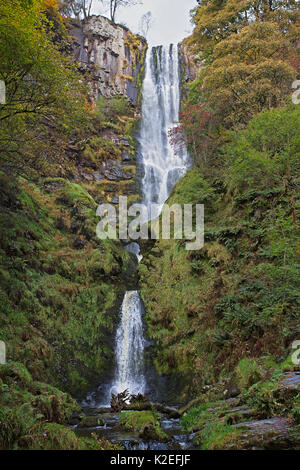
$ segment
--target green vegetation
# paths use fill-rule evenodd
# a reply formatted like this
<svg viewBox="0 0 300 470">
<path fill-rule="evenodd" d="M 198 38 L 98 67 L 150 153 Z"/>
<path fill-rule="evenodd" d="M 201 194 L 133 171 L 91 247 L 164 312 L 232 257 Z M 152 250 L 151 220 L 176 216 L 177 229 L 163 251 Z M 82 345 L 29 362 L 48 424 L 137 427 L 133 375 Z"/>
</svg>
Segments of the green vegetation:
<svg viewBox="0 0 300 470">
<path fill-rule="evenodd" d="M 299 75 L 299 48 L 295 47 L 299 21 L 296 2 L 255 2 L 206 0 L 193 10 L 194 33 L 184 43 L 187 50 L 203 64 L 196 80 L 188 84 L 188 94 L 182 105 L 181 122 L 171 133 L 175 148 L 185 143 L 193 156 L 195 165 L 179 182 L 171 193 L 168 204 L 205 204 L 205 245 L 201 251 L 185 251 L 186 240 L 159 240 L 149 247 L 140 265 L 141 289 L 146 309 L 146 319 L 150 338 L 155 340 L 154 355 L 156 370 L 160 373 L 179 378 L 182 385 L 179 397 L 183 399 L 200 394 L 203 386 L 216 383 L 223 378 L 233 378 L 240 390 L 245 391 L 261 381 L 261 358 L 267 355 L 276 363 L 282 363 L 290 352 L 291 343 L 299 334 L 299 255 L 299 199 L 300 107 L 291 103 L 292 83 Z"/>
<path fill-rule="evenodd" d="M 226 412 L 226 405 L 223 405 L 222 402 L 207 402 L 195 408 L 191 408 L 182 418 L 181 422 L 184 429 L 190 432 L 197 431 L 194 440 L 195 444 L 199 445 L 204 450 L 220 450 L 228 448 L 235 449 L 240 449 L 241 445 L 239 439 L 239 435 L 241 434 L 241 430 L 234 427 L 224 421 L 224 415 Z"/>
<path fill-rule="evenodd" d="M 9 358 L 24 362 L 37 380 L 45 380 L 73 392 L 82 394 L 97 375 L 111 367 L 113 356 L 109 344 L 117 319 L 116 301 L 121 296 L 133 262 L 129 254 L 117 243 L 109 241 L 99 242 L 96 238 L 95 229 L 97 222 L 94 199 L 81 186 L 58 178 L 43 180 L 39 186 L 20 179 L 18 189 L 2 175 L 1 186 L 5 196 L 2 200 L 1 224 L 7 228 L 1 232 L 1 291 L 0 338 L 7 343 Z"/>
<path fill-rule="evenodd" d="M 278 358 L 287 356 L 286 344 L 297 332 L 299 305 L 299 260 L 298 229 L 299 205 L 297 201 L 299 138 L 300 111 L 297 106 L 292 106 L 280 110 L 267 111 L 254 118 L 245 130 L 233 135 L 232 141 L 219 149 L 219 161 L 224 164 L 215 176 L 208 177 L 199 169 L 191 170 L 176 186 L 169 199 L 169 203 L 204 203 L 206 211 L 205 228 L 205 246 L 201 251 L 187 252 L 183 241 L 159 240 L 155 249 L 144 258 L 140 267 L 143 297 L 145 302 L 150 337 L 156 340 L 156 366 L 160 373 L 182 373 L 193 378 L 193 388 L 214 381 L 222 370 L 232 371 L 241 357 L 250 356 L 258 357 L 269 352 Z M 259 171 L 260 177 L 255 179 L 258 170 L 253 158 L 265 165 Z"/>
<path fill-rule="evenodd" d="M 63 425 L 71 417 L 72 413 L 80 410 L 78 404 L 66 393 L 60 391 L 54 387 L 33 380 L 30 374 L 22 363 L 10 362 L 5 365 L 0 365 L 0 449 L 6 449 L 61 450 L 65 449 L 76 450 L 91 450 L 118 449 L 105 441 L 100 441 L 95 438 L 79 438 L 67 427 Z"/>
<path fill-rule="evenodd" d="M 8 364 L 0 367 L 0 449 L 103 449 L 118 448 L 96 438 L 79 438 L 65 425 L 78 406 L 71 396 L 81 398 L 114 366 L 113 338 L 124 290 L 136 283 L 135 260 L 118 241 L 100 241 L 96 236 L 97 217 L 96 210 L 98 203 L 112 198 L 110 182 L 99 175 L 99 168 L 109 160 L 115 165 L 122 164 L 122 152 L 127 151 L 126 179 L 121 177 L 112 183 L 120 195 L 125 190 L 136 198 L 134 147 L 135 141 L 131 134 L 136 126 L 135 111 L 123 95 L 104 100 L 95 106 L 85 82 L 89 77 L 78 70 L 70 51 L 69 21 L 59 13 L 59 3 L 55 0 L 9 0 L 1 4 L 0 33 L 1 80 L 6 83 L 6 104 L 0 105 L 0 220 L 1 226 L 0 247 L 0 339 L 6 342 Z"/>
<path fill-rule="evenodd" d="M 237 382 L 239 386 L 240 390 L 246 390 L 259 381 L 261 377 L 261 373 L 259 369 L 258 365 L 255 360 L 247 358 L 243 358 L 238 364 L 235 371 L 237 378 Z"/>
<path fill-rule="evenodd" d="M 138 432 L 140 436 L 149 439 L 157 440 L 162 441 L 167 440 L 167 436 L 162 429 L 159 421 L 161 417 L 160 414 L 154 411 L 123 411 L 120 416 L 119 425 L 120 427 L 130 431 L 134 431 Z"/>
<path fill-rule="evenodd" d="M 284 385 L 285 372 L 295 370 L 290 358 L 290 346 L 299 335 L 300 273 L 299 216 L 300 106 L 291 103 L 292 82 L 299 78 L 299 19 L 295 1 L 204 0 L 193 12 L 194 32 L 185 44 L 203 65 L 196 80 L 187 85 L 187 96 L 182 106 L 181 123 L 171 132 L 174 145 L 185 143 L 193 156 L 195 165 L 179 182 L 170 195 L 169 203 L 205 204 L 205 246 L 200 251 L 186 251 L 185 240 L 159 240 L 144 245 L 144 257 L 139 267 L 141 291 L 146 309 L 147 334 L 154 344 L 151 356 L 159 374 L 169 376 L 177 390 L 170 390 L 171 400 L 186 401 L 193 396 L 198 398 L 180 411 L 183 429 L 195 433 L 195 443 L 203 449 L 245 449 L 244 430 L 234 425 L 255 418 L 288 418 L 289 423 L 299 423 L 299 391 Z M 138 121 L 135 111 L 124 96 L 101 97 L 94 103 L 84 82 L 87 77 L 70 56 L 69 23 L 60 15 L 57 0 L 6 0 L 1 6 L 0 29 L 1 80 L 6 82 L 7 102 L 0 106 L 0 304 L 0 337 L 7 345 L 8 364 L 0 366 L 0 449 L 119 449 L 103 440 L 77 437 L 66 424 L 79 409 L 73 397 L 80 397 L 112 369 L 114 358 L 112 337 L 118 318 L 118 310 L 124 291 L 136 284 L 135 261 L 119 241 L 98 241 L 95 230 L 98 221 L 95 210 L 100 201 L 112 202 L 121 194 L 127 194 L 131 202 L 138 200 L 134 134 Z M 145 440 L 169 440 L 160 425 L 161 416 L 154 411 L 130 411 L 121 413 L 120 428 L 137 433 Z M 123 63 L 122 78 L 137 85 L 140 104 L 146 43 L 125 29 L 128 60 Z M 228 394 L 237 397 L 238 411 L 223 397 Z M 132 76 L 127 73 L 130 59 L 135 65 Z"/>
<path fill-rule="evenodd" d="M 103 121 L 109 120 L 113 122 L 117 120 L 120 117 L 131 117 L 131 111 L 129 103 L 127 99 L 123 96 L 117 96 L 110 99 L 104 97 L 100 95 L 97 102 L 97 113 L 100 119 Z"/>
</svg>

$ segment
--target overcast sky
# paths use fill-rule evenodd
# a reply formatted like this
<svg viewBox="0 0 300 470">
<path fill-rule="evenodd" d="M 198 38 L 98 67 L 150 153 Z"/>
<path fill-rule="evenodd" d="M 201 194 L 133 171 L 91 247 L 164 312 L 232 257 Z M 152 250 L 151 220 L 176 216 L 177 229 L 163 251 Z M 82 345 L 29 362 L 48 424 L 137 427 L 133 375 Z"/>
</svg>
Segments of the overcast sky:
<svg viewBox="0 0 300 470">
<path fill-rule="evenodd" d="M 143 0 L 143 4 L 125 8 L 122 8 L 118 11 L 116 21 L 127 25 L 135 33 L 140 32 L 139 24 L 142 16 L 146 12 L 151 11 L 154 19 L 154 23 L 150 31 L 147 39 L 151 45 L 156 45 L 174 43 L 180 42 L 182 39 L 190 34 L 192 30 L 192 26 L 190 22 L 190 11 L 196 4 L 196 0 Z M 96 1 L 93 11 L 94 14 L 103 14 L 103 8 L 98 6 Z"/>
</svg>

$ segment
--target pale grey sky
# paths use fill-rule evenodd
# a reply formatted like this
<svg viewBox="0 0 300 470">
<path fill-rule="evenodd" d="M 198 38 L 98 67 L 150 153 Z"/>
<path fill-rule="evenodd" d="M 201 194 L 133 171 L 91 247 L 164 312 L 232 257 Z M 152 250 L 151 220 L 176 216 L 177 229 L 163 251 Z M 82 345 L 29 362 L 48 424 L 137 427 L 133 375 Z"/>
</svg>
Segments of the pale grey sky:
<svg viewBox="0 0 300 470">
<path fill-rule="evenodd" d="M 196 0 L 143 0 L 143 4 L 120 9 L 117 15 L 116 21 L 120 23 L 124 23 L 135 33 L 139 32 L 139 25 L 141 17 L 144 13 L 151 11 L 154 19 L 154 23 L 150 31 L 147 39 L 151 45 L 156 45 L 174 43 L 180 42 L 182 39 L 190 34 L 192 30 L 192 26 L 190 22 L 190 10 L 197 5 Z M 94 14 L 103 14 L 103 8 L 98 6 L 96 1 L 93 11 Z"/>
</svg>

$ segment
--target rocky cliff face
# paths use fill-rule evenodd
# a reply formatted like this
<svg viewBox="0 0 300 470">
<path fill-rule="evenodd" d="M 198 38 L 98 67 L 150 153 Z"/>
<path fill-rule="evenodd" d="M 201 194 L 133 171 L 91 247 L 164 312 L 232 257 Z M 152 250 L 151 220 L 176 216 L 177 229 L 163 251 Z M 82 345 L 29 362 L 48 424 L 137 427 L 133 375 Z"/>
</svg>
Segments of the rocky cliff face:
<svg viewBox="0 0 300 470">
<path fill-rule="evenodd" d="M 188 90 L 187 89 L 187 84 L 196 80 L 200 72 L 203 67 L 203 64 L 200 59 L 191 49 L 187 44 L 187 40 L 185 40 L 179 44 L 180 71 L 181 84 L 182 98 L 186 98 Z"/>
<path fill-rule="evenodd" d="M 83 69 L 91 73 L 90 85 L 92 90 L 92 96 L 96 101 L 99 94 L 108 98 L 117 95 L 124 95 L 129 99 L 132 105 L 136 106 L 140 103 L 142 82 L 144 70 L 144 61 L 147 48 L 146 40 L 140 36 L 133 34 L 125 27 L 120 25 L 116 25 L 106 18 L 101 16 L 92 16 L 87 22 L 79 23 L 73 23 L 70 33 L 75 39 L 74 46 L 74 54 L 76 59 L 79 60 Z"/>
</svg>

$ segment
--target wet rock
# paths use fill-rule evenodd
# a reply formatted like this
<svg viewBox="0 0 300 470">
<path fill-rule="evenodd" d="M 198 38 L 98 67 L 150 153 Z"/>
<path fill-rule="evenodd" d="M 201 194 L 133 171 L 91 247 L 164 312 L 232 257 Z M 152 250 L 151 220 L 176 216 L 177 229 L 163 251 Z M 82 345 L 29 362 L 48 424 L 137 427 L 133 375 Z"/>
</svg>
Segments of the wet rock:
<svg viewBox="0 0 300 470">
<path fill-rule="evenodd" d="M 244 430 L 240 436 L 240 440 L 244 449 L 258 448 L 259 449 L 286 449 L 299 448 L 300 442 L 300 436 L 299 429 L 293 426 L 291 421 L 282 417 L 276 417 L 268 419 L 242 422 L 233 426 L 233 427 Z"/>
<path fill-rule="evenodd" d="M 139 437 L 148 441 L 152 440 L 162 442 L 167 442 L 169 439 L 167 435 L 162 431 L 158 428 L 151 424 L 149 424 L 139 433 Z"/>
<path fill-rule="evenodd" d="M 71 426 L 76 426 L 82 421 L 83 417 L 83 415 L 80 415 L 76 414 L 74 415 L 68 420 L 68 424 Z"/>
<path fill-rule="evenodd" d="M 107 414 L 111 413 L 111 408 L 107 408 L 99 407 L 101 408 L 91 407 L 87 407 L 82 409 L 86 416 L 98 416 L 103 414 Z"/>
<path fill-rule="evenodd" d="M 229 382 L 225 385 L 225 389 L 223 393 L 225 399 L 234 398 L 238 396 L 241 392 L 234 378 L 233 378 L 228 381 Z"/>
<path fill-rule="evenodd" d="M 129 141 L 127 140 L 129 139 L 123 138 L 121 139 L 121 143 L 125 146 L 129 147 L 130 145 Z"/>
<path fill-rule="evenodd" d="M 230 425 L 239 423 L 250 417 L 256 417 L 256 414 L 255 410 L 248 408 L 247 405 L 242 405 L 231 409 L 227 410 L 225 415 L 223 419 L 221 420 L 226 424 L 230 424 Z"/>
<path fill-rule="evenodd" d="M 121 157 L 122 155 L 122 161 L 125 162 L 129 161 L 131 160 L 131 156 L 127 151 L 123 151 Z"/>
<path fill-rule="evenodd" d="M 102 181 L 103 179 L 103 175 L 99 172 L 95 172 L 94 171 L 93 176 L 96 182 L 97 181 Z"/>
<path fill-rule="evenodd" d="M 64 186 L 64 182 L 60 182 L 53 180 L 55 181 L 50 181 L 44 182 L 44 188 L 46 192 L 52 192 L 63 188 Z"/>
<path fill-rule="evenodd" d="M 103 173 L 106 179 L 110 181 L 130 180 L 132 177 L 132 175 L 130 175 L 123 171 L 121 167 L 115 161 L 114 167 L 112 164 L 107 168 L 103 170 Z"/>
<path fill-rule="evenodd" d="M 279 384 L 279 388 L 287 389 L 292 390 L 300 390 L 300 372 L 289 372 L 284 374 L 284 377 Z"/>
</svg>

